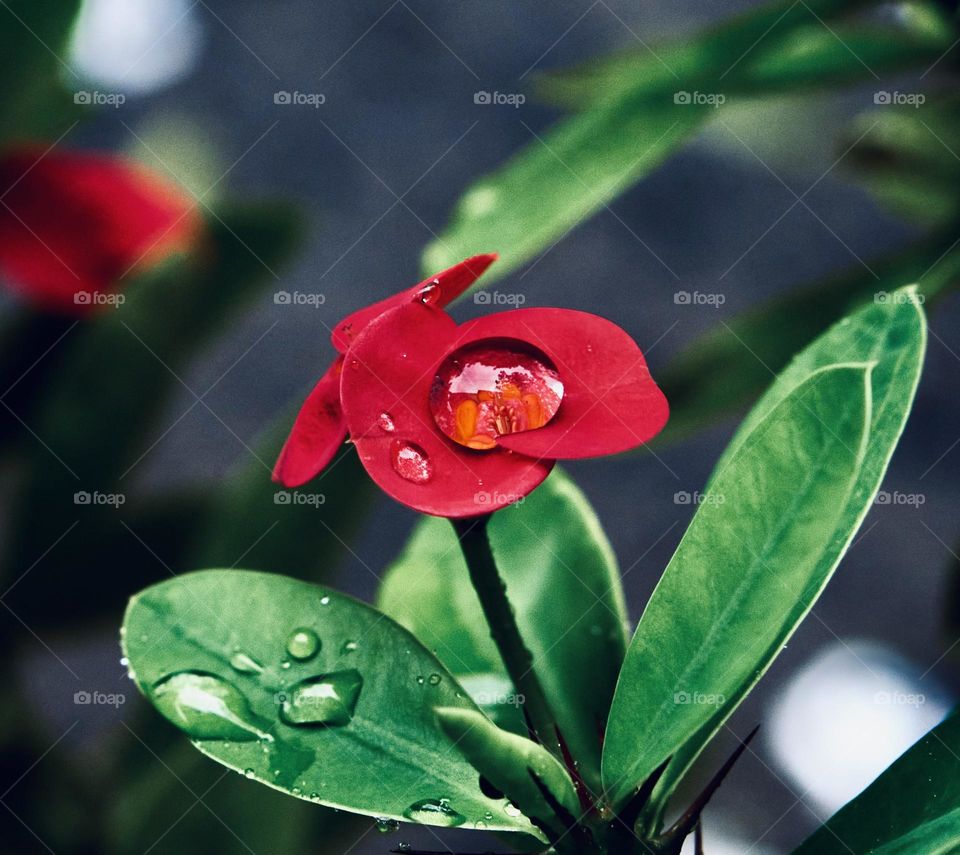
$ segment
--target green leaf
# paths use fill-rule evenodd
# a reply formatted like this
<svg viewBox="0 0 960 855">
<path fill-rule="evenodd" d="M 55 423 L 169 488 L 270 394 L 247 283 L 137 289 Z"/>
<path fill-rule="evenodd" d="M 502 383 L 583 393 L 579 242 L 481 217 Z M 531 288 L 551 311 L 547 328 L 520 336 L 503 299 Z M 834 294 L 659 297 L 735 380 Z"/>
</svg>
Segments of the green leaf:
<svg viewBox="0 0 960 855">
<path fill-rule="evenodd" d="M 960 282 L 960 252 L 954 229 L 874 265 L 875 273 L 861 268 L 775 298 L 728 321 L 696 340 L 670 363 L 659 379 L 671 405 L 671 417 L 663 437 L 665 442 L 677 440 L 708 426 L 754 397 L 788 364 L 792 356 L 815 340 L 830 325 L 864 306 L 902 299 L 890 296 L 905 283 L 916 281 L 926 301 L 949 292 Z M 852 335 L 839 352 L 856 359 L 864 358 Z M 836 354 L 820 360 L 835 361 Z M 865 318 L 877 318 L 877 313 L 868 313 Z"/>
<path fill-rule="evenodd" d="M 581 809 L 572 783 L 565 769 L 546 749 L 529 739 L 499 729 L 481 713 L 463 709 L 439 708 L 435 711 L 441 728 L 466 759 L 495 788 L 506 795 L 525 815 L 548 823 L 563 833 L 563 826 L 556 823 L 551 809 L 528 772 L 533 771 L 558 802 L 574 815 L 579 815 Z"/>
<path fill-rule="evenodd" d="M 281 576 L 244 571 L 212 570 L 177 577 L 147 589 L 131 600 L 124 621 L 124 650 L 138 686 L 164 715 L 187 732 L 202 752 L 250 778 L 304 799 L 358 813 L 444 826 L 484 821 L 491 830 L 534 832 L 525 818 L 511 816 L 504 801 L 483 796 L 476 773 L 439 728 L 432 709 L 436 706 L 477 710 L 447 671 L 412 635 L 369 606 L 335 592 Z"/>
<path fill-rule="evenodd" d="M 945 855 L 956 852 L 960 835 L 960 715 L 954 714 L 911 747 L 862 793 L 840 810 L 796 850 L 794 855 L 881 855 Z"/>
<path fill-rule="evenodd" d="M 598 521 L 582 493 L 565 473 L 556 468 L 546 481 L 521 503 L 494 513 L 488 528 L 492 548 L 523 636 L 534 658 L 536 670 L 569 749 L 581 763 L 580 771 L 589 785 L 599 785 L 600 733 L 608 711 L 618 671 L 626 648 L 626 612 L 615 558 Z M 478 701 L 500 698 L 512 701 L 510 682 L 486 625 L 453 529 L 445 519 L 423 518 L 402 554 L 386 573 L 378 598 L 379 607 L 413 632 L 460 679 Z"/>
<path fill-rule="evenodd" d="M 558 239 L 654 169 L 698 127 L 712 108 L 698 105 L 649 107 L 644 97 L 628 91 L 622 98 L 568 119 L 535 138 L 503 167 L 473 184 L 459 201 L 449 225 L 423 252 L 423 269 L 435 272 L 477 252 L 498 251 L 501 259 L 482 280 L 486 284 L 509 272 Z"/>
<path fill-rule="evenodd" d="M 674 758 L 654 793 L 669 793 L 672 785 L 768 667 L 811 606 L 829 577 L 819 561 L 834 539 L 834 532 L 863 462 L 871 415 L 870 366 L 859 363 L 836 364 L 816 371 L 772 408 L 721 468 L 642 615 L 619 679 L 604 741 L 603 780 L 607 795 L 617 807 L 669 756 Z M 663 800 L 655 796 L 651 811 Z"/>
</svg>

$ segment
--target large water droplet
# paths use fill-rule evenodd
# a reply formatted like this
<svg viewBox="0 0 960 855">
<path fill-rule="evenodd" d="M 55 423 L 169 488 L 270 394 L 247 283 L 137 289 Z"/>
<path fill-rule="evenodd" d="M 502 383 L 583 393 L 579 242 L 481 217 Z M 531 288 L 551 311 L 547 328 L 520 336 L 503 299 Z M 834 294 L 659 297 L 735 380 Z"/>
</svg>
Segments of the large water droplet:
<svg viewBox="0 0 960 855">
<path fill-rule="evenodd" d="M 343 726 L 351 722 L 364 680 L 355 668 L 306 679 L 297 684 L 284 694 L 279 715 L 287 724 L 298 726 L 310 725 Z"/>
<path fill-rule="evenodd" d="M 237 741 L 272 740 L 272 736 L 253 725 L 254 717 L 244 697 L 236 687 L 216 675 L 195 671 L 182 671 L 170 675 L 157 682 L 151 690 L 154 704 L 165 717 L 196 740 L 228 740 Z"/>
<path fill-rule="evenodd" d="M 414 483 L 427 483 L 433 476 L 433 467 L 426 452 L 419 446 L 413 443 L 397 439 L 390 445 L 391 463 L 395 471 L 403 478 Z"/>
<path fill-rule="evenodd" d="M 258 674 L 263 672 L 263 666 L 247 654 L 241 651 L 234 652 L 230 659 L 230 664 L 236 671 L 246 674 Z"/>
<path fill-rule="evenodd" d="M 509 339 L 491 339 L 468 345 L 452 353 L 441 365 L 434 379 L 430 396 L 430 405 L 434 420 L 443 433 L 458 443 L 474 450 L 488 450 L 497 446 L 497 437 L 541 427 L 550 421 L 559 409 L 564 389 L 558 373 L 545 354 L 522 342 Z"/>
<path fill-rule="evenodd" d="M 440 799 L 428 799 L 416 802 L 404 811 L 404 815 L 412 821 L 426 824 L 453 827 L 461 825 L 466 822 L 466 818 L 451 807 L 449 800 L 442 798 Z"/>
<path fill-rule="evenodd" d="M 290 636 L 287 642 L 287 651 L 292 658 L 302 661 L 307 660 L 315 656 L 320 649 L 321 642 L 317 634 L 312 629 L 306 628 L 297 628 Z"/>
<path fill-rule="evenodd" d="M 378 417 L 377 423 L 379 428 L 386 433 L 393 433 L 396 429 L 392 416 L 388 412 L 384 411 Z"/>
</svg>

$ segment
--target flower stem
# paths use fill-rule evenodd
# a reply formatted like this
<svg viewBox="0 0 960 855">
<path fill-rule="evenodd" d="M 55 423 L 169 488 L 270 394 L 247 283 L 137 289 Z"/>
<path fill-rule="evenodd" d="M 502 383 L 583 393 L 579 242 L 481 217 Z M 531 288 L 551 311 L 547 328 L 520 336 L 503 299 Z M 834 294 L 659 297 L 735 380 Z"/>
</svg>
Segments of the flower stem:
<svg viewBox="0 0 960 855">
<path fill-rule="evenodd" d="M 498 572 L 490 546 L 487 529 L 490 514 L 478 518 L 451 520 L 457 534 L 469 572 L 472 584 L 478 596 L 493 639 L 516 690 L 524 699 L 524 712 L 531 735 L 560 759 L 560 747 L 557 735 L 556 722 L 534 669 L 533 658 L 522 638 L 507 593 L 506 586 Z"/>
</svg>

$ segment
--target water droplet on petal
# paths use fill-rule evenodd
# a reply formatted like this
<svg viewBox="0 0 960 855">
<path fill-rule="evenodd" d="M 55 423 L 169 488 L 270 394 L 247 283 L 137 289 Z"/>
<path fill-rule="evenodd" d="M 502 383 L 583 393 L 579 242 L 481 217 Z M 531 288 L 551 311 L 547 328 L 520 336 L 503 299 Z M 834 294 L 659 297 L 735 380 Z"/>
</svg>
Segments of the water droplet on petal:
<svg viewBox="0 0 960 855">
<path fill-rule="evenodd" d="M 393 433 L 396 428 L 392 416 L 387 412 L 382 412 L 379 416 L 377 422 L 380 429 L 387 433 Z"/>
<path fill-rule="evenodd" d="M 166 718 L 197 740 L 228 740 L 237 741 L 272 740 L 271 736 L 252 723 L 255 719 L 244 697 L 236 687 L 216 675 L 195 671 L 182 671 L 167 676 L 156 683 L 151 690 L 153 703 Z"/>
<path fill-rule="evenodd" d="M 470 344 L 452 353 L 441 365 L 434 379 L 430 395 L 430 406 L 434 420 L 442 432 L 457 443 L 476 450 L 488 450 L 496 447 L 498 437 L 542 427 L 553 418 L 560 406 L 564 390 L 559 374 L 546 355 L 526 343 L 509 339 L 490 339 Z"/>
<path fill-rule="evenodd" d="M 427 483 L 433 476 L 433 467 L 426 452 L 416 444 L 398 439 L 392 442 L 390 452 L 392 465 L 397 474 L 409 481 L 420 484 Z"/>
<path fill-rule="evenodd" d="M 292 633 L 287 642 L 287 652 L 295 659 L 302 661 L 310 659 L 317 654 L 321 647 L 321 642 L 316 632 L 308 628 L 298 628 Z"/>
<path fill-rule="evenodd" d="M 514 804 L 512 802 L 508 802 L 504 808 L 505 813 L 509 816 L 514 817 L 518 817 L 522 815 L 522 811 Z"/>
<path fill-rule="evenodd" d="M 441 295 L 441 290 L 439 280 L 435 279 L 421 288 L 416 292 L 416 299 L 426 305 L 434 305 L 439 302 Z"/>
<path fill-rule="evenodd" d="M 247 654 L 241 651 L 237 651 L 230 657 L 230 664 L 236 671 L 246 674 L 255 674 L 262 673 L 264 669 L 262 665 Z"/>
<path fill-rule="evenodd" d="M 425 824 L 455 827 L 466 823 L 466 818 L 451 807 L 448 799 L 426 799 L 415 803 L 403 812 L 408 819 Z"/>
<path fill-rule="evenodd" d="M 280 712 L 281 719 L 292 726 L 316 725 L 331 726 L 342 726 L 351 722 L 363 683 L 362 676 L 354 668 L 306 679 L 295 685 L 283 696 Z"/>
</svg>

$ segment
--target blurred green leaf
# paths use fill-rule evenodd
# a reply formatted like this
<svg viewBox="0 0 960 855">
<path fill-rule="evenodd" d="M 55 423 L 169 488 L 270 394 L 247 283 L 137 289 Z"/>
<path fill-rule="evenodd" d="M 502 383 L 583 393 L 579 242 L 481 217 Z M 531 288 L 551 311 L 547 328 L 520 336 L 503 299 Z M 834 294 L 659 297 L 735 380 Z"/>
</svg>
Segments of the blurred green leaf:
<svg viewBox="0 0 960 855">
<path fill-rule="evenodd" d="M 306 800 L 365 814 L 446 827 L 483 820 L 491 830 L 532 831 L 526 818 L 511 816 L 506 802 L 482 795 L 477 774 L 440 729 L 432 711 L 435 706 L 476 710 L 438 660 L 406 631 L 375 609 L 336 592 L 277 575 L 233 570 L 213 570 L 183 575 L 150 588 L 131 599 L 124 622 L 124 649 L 139 688 L 166 717 L 182 728 L 202 752 L 248 777 Z"/>
<path fill-rule="evenodd" d="M 523 636 L 533 656 L 539 678 L 563 736 L 589 786 L 599 788 L 600 737 L 626 647 L 626 612 L 616 559 L 596 517 L 582 493 L 565 473 L 556 468 L 544 483 L 520 503 L 495 513 L 487 526 L 491 546 Z M 378 595 L 378 607 L 409 629 L 433 651 L 486 709 L 499 696 L 508 707 L 513 699 L 510 681 L 488 629 L 453 528 L 446 520 L 426 517 L 419 521 L 404 551 L 387 571 Z M 488 710 L 499 722 L 510 724 L 499 709 Z"/>
<path fill-rule="evenodd" d="M 163 428 L 156 419 L 169 399 L 183 389 L 180 379 L 190 361 L 261 286 L 270 266 L 278 265 L 293 245 L 299 224 L 289 209 L 258 207 L 224 210 L 213 223 L 203 258 L 171 263 L 124 288 L 126 302 L 74 327 L 44 359 L 49 379 L 35 410 L 15 413 L 26 453 L 23 491 L 17 498 L 14 539 L 6 559 L 6 574 L 27 572 L 11 594 L 14 609 L 31 625 L 53 623 L 119 606 L 132 590 L 124 566 L 108 558 L 118 545 L 134 543 L 136 536 L 122 525 L 123 508 L 93 503 L 78 504 L 76 493 L 125 494 L 130 491 L 136 466 Z M 154 566 L 155 577 L 165 572 L 138 543 L 142 567 Z M 78 575 L 77 567 L 99 570 Z"/>
<path fill-rule="evenodd" d="M 929 301 L 960 285 L 960 250 L 953 229 L 903 252 L 874 263 L 872 272 L 860 267 L 839 276 L 776 297 L 725 322 L 693 342 L 667 365 L 658 377 L 671 405 L 671 417 L 661 441 L 673 442 L 712 424 L 754 398 L 788 363 L 791 358 L 837 320 L 869 302 L 878 304 L 905 283 L 918 282 L 921 297 Z"/>
<path fill-rule="evenodd" d="M 618 808 L 666 758 L 674 758 L 654 792 L 666 793 L 768 667 L 811 606 L 827 580 L 819 567 L 862 464 L 871 416 L 869 366 L 855 363 L 831 365 L 812 374 L 772 408 L 720 469 L 642 615 L 619 678 L 604 741 L 603 774 L 605 793 Z M 658 820 L 656 795 L 648 810 L 647 833 Z"/>
<path fill-rule="evenodd" d="M 795 855 L 919 855 L 945 855 L 956 852 L 960 835 L 960 715 L 954 714 L 909 749 L 863 792 L 830 819 L 795 851 Z"/>
<path fill-rule="evenodd" d="M 67 43 L 71 28 L 80 6 L 80 0 L 5 0 L 0 6 L 0 69 L 4 83 L 4 108 L 0 116 L 0 142 L 48 135 L 61 130 L 75 113 L 72 100 L 61 81 L 66 79 L 70 85 L 78 82 L 67 62 Z"/>
</svg>

